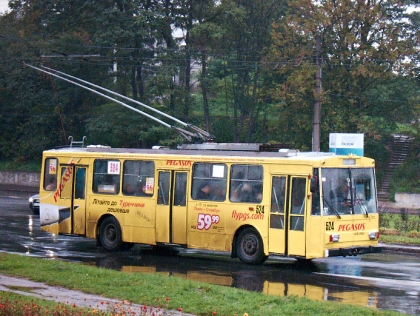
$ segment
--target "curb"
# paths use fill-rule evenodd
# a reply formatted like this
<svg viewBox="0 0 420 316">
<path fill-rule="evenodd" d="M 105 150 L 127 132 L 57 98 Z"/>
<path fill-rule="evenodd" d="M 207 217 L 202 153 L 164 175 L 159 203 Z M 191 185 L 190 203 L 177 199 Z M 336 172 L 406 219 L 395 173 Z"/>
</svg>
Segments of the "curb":
<svg viewBox="0 0 420 316">
<path fill-rule="evenodd" d="M 34 193 L 34 194 L 39 192 L 39 186 L 25 186 L 18 184 L 10 184 L 0 183 L 0 191 L 4 191 L 21 192 L 25 192 Z"/>
<path fill-rule="evenodd" d="M 387 244 L 379 243 L 378 246 L 381 247 L 383 252 L 388 252 L 406 254 L 420 254 L 420 246 L 407 245 L 395 244 Z"/>
</svg>

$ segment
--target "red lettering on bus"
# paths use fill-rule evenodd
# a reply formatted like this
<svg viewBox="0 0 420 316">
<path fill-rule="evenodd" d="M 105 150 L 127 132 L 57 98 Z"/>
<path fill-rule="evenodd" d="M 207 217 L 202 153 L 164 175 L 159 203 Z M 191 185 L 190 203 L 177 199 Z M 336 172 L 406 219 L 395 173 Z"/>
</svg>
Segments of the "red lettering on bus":
<svg viewBox="0 0 420 316">
<path fill-rule="evenodd" d="M 190 167 L 192 166 L 192 162 L 191 161 L 177 160 L 167 160 L 165 165 L 176 166 Z"/>
<path fill-rule="evenodd" d="M 128 201 L 120 200 L 120 206 L 124 208 L 125 207 L 138 207 L 142 208 L 145 207 L 145 203 L 139 202 L 132 202 Z"/>
<path fill-rule="evenodd" d="M 57 202 L 58 198 L 61 194 L 61 193 L 64 189 L 66 184 L 71 177 L 73 170 L 74 169 L 70 166 L 68 167 L 67 167 L 63 177 L 62 176 L 62 181 L 60 185 L 57 189 L 54 194 L 54 201 Z"/>
<path fill-rule="evenodd" d="M 356 231 L 363 230 L 365 229 L 365 225 L 364 223 L 361 223 L 357 224 L 343 224 L 339 225 L 338 230 L 339 231 Z"/>
<path fill-rule="evenodd" d="M 232 213 L 232 218 L 234 218 L 236 220 L 240 220 L 244 221 L 250 219 L 264 220 L 264 214 L 252 214 L 240 212 L 238 212 L 235 210 L 233 210 Z"/>
</svg>

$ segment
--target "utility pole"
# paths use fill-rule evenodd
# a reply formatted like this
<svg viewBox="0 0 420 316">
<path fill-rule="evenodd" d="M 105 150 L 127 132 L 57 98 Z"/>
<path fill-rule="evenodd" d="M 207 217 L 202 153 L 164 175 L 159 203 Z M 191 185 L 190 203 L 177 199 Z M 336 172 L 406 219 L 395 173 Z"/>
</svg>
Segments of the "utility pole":
<svg viewBox="0 0 420 316">
<path fill-rule="evenodd" d="M 320 132 L 321 110 L 321 106 L 320 99 L 322 88 L 322 70 L 321 66 L 322 62 L 321 51 L 321 38 L 318 34 L 316 37 L 316 65 L 315 84 L 314 107 L 313 125 L 312 146 L 312 151 L 316 152 L 320 152 Z"/>
</svg>

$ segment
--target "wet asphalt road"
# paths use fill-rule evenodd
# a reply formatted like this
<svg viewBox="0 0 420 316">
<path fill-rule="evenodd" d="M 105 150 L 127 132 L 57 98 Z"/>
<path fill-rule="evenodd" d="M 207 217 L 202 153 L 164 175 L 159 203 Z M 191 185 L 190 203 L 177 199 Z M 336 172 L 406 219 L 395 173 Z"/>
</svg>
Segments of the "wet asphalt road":
<svg viewBox="0 0 420 316">
<path fill-rule="evenodd" d="M 279 258 L 273 258 L 261 266 L 249 266 L 231 258 L 225 253 L 212 253 L 178 249 L 143 247 L 135 246 L 131 251 L 113 254 L 108 253 L 97 247 L 95 241 L 79 237 L 55 236 L 39 230 L 39 217 L 32 214 L 28 207 L 27 199 L 31 193 L 0 190 L 0 251 L 43 257 L 59 258 L 64 260 L 75 261 L 127 272 L 159 273 L 260 292 L 273 295 L 296 295 L 319 301 L 328 300 L 387 310 L 394 310 L 414 315 L 420 315 L 420 253 L 411 254 L 388 252 L 357 257 L 318 259 L 313 261 L 311 265 L 303 267 L 298 266 L 294 260 Z"/>
</svg>

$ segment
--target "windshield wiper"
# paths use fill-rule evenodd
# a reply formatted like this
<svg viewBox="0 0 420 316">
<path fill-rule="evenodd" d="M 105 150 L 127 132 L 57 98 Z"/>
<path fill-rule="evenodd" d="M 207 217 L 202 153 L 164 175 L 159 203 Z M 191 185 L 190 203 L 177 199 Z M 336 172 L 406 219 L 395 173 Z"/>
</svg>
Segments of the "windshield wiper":
<svg viewBox="0 0 420 316">
<path fill-rule="evenodd" d="M 353 208 L 355 209 L 356 205 L 360 205 L 360 208 L 363 210 L 366 217 L 369 217 L 368 209 L 366 205 L 362 202 L 365 200 L 360 199 L 360 198 L 357 194 L 356 196 L 356 200 Z"/>
<path fill-rule="evenodd" d="M 325 204 L 328 204 L 326 205 L 330 208 L 328 209 L 332 209 L 335 214 L 336 214 L 339 219 L 341 219 L 341 217 L 337 210 L 333 207 L 331 203 L 324 197 L 323 196 L 323 200 Z"/>
</svg>

